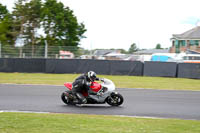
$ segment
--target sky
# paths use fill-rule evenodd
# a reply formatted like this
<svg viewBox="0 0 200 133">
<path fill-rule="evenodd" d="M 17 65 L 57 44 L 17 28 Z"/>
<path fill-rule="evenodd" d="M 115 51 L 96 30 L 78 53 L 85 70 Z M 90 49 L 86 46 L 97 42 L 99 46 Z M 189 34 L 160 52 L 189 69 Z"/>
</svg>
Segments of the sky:
<svg viewBox="0 0 200 133">
<path fill-rule="evenodd" d="M 155 48 L 158 43 L 164 48 L 169 48 L 172 44 L 170 40 L 173 34 L 180 34 L 200 24 L 196 24 L 200 21 L 200 7 L 199 9 L 200 1 L 198 0 L 57 0 L 62 2 L 66 6 L 67 6 L 74 11 L 74 15 L 78 17 L 77 18 L 79 23 L 84 23 L 87 31 L 84 35 L 88 38 L 81 39 L 81 47 L 88 49 L 95 49 L 100 48 L 105 49 L 116 48 L 122 48 L 128 50 L 131 44 L 136 43 L 137 47 L 141 49 L 150 49 Z M 12 10 L 13 5 L 15 0 L 0 0 L 3 5 L 6 5 L 9 10 Z"/>
</svg>

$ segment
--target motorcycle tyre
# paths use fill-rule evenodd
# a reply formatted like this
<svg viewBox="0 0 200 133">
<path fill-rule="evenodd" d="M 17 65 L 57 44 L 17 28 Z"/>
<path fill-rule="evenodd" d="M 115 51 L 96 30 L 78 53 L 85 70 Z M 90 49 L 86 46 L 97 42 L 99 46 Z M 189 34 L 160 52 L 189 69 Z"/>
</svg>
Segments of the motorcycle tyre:
<svg viewBox="0 0 200 133">
<path fill-rule="evenodd" d="M 118 93 L 118 94 L 112 94 L 111 96 L 107 98 L 107 100 L 106 101 L 109 105 L 111 105 L 111 106 L 120 106 L 123 102 L 124 100 L 123 96 L 121 94 Z M 117 97 L 120 98 L 120 101 L 116 103 L 114 103 L 111 101 L 111 98 L 116 98 Z M 112 97 L 110 98 L 110 97 Z"/>
<path fill-rule="evenodd" d="M 68 91 L 66 91 L 62 93 L 61 98 L 64 103 L 68 105 L 69 103 L 70 105 L 69 99 L 66 95 L 67 92 L 68 94 Z M 66 98 L 67 98 L 67 99 L 66 100 Z"/>
</svg>

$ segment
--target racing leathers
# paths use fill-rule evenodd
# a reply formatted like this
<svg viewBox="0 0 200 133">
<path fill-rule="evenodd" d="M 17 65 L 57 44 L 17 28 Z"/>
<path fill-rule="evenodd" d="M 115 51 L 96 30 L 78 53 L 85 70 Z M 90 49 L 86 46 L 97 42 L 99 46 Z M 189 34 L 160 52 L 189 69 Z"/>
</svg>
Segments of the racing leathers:
<svg viewBox="0 0 200 133">
<path fill-rule="evenodd" d="M 75 81 L 71 84 L 73 85 L 72 92 L 77 96 L 78 100 L 79 101 L 75 101 L 78 103 L 83 104 L 87 102 L 86 98 L 83 96 L 81 92 L 83 91 L 87 92 L 91 95 L 95 95 L 97 93 L 93 91 L 92 91 L 90 87 L 92 81 L 88 78 L 87 74 L 82 74 L 82 75 L 75 79 Z M 95 80 L 99 80 L 100 79 L 95 77 L 94 81 Z"/>
</svg>

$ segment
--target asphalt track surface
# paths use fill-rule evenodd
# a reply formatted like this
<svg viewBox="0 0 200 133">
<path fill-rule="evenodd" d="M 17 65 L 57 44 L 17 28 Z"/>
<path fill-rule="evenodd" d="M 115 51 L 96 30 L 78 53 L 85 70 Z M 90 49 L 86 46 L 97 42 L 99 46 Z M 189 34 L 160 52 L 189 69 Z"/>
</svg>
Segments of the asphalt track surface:
<svg viewBox="0 0 200 133">
<path fill-rule="evenodd" d="M 64 86 L 37 85 L 24 85 L 4 84 L 0 84 L 0 110 L 5 110 L 9 111 L 13 110 L 18 111 L 31 111 L 42 112 L 65 113 L 90 114 L 116 115 L 130 116 L 149 117 L 170 118 L 187 119 L 191 119 L 200 120 L 200 91 L 175 91 L 163 90 L 141 89 L 117 89 L 117 91 L 123 95 L 125 100 L 121 107 L 112 107 L 106 104 L 96 105 L 69 106 L 63 103 L 60 98 L 61 93 L 66 90 Z"/>
</svg>

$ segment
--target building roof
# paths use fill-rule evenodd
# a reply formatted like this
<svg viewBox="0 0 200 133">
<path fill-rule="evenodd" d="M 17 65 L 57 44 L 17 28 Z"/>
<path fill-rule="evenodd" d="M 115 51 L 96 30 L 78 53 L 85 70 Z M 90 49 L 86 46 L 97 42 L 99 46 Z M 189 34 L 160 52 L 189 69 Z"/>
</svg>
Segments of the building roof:
<svg viewBox="0 0 200 133">
<path fill-rule="evenodd" d="M 143 50 L 135 52 L 133 53 L 136 54 L 148 54 L 161 53 L 169 53 L 169 49 L 149 49 L 147 50 Z"/>
<path fill-rule="evenodd" d="M 173 34 L 173 38 L 180 40 L 200 40 L 200 26 L 196 26 L 196 27 L 181 34 Z"/>
<path fill-rule="evenodd" d="M 106 49 L 102 49 L 100 50 L 95 50 L 94 55 L 97 56 L 101 56 L 106 55 L 110 53 L 117 53 L 117 50 L 110 50 Z"/>
</svg>

